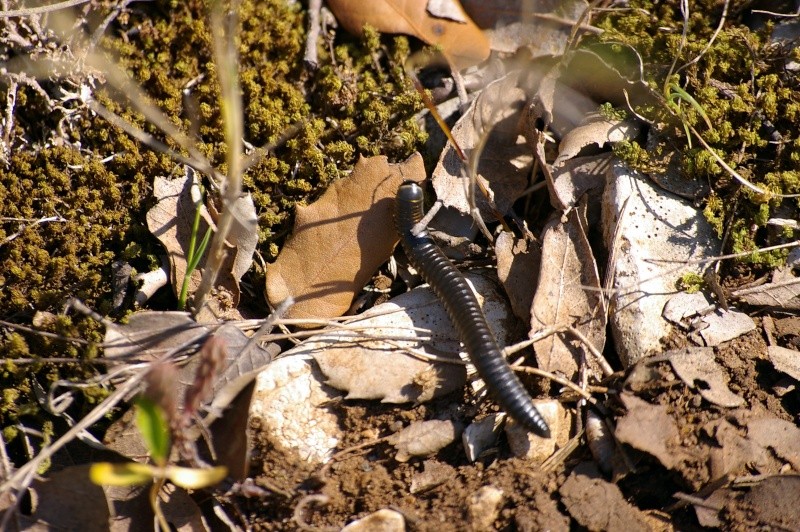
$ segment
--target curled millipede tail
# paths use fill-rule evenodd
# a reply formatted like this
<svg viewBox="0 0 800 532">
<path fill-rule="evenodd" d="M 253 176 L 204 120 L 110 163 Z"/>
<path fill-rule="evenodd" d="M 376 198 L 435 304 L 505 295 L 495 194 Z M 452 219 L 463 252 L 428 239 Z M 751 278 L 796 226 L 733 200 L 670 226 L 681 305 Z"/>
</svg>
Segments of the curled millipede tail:
<svg viewBox="0 0 800 532">
<path fill-rule="evenodd" d="M 396 198 L 396 225 L 404 248 L 411 262 L 420 272 L 444 306 L 462 341 L 472 362 L 476 367 L 487 388 L 511 417 L 537 435 L 550 438 L 550 431 L 548 425 L 533 404 L 530 396 L 503 356 L 481 310 L 477 298 L 461 273 L 451 264 L 425 229 L 417 235 L 412 234 L 412 227 L 423 218 L 424 191 L 417 183 L 408 181 L 399 186 Z"/>
</svg>

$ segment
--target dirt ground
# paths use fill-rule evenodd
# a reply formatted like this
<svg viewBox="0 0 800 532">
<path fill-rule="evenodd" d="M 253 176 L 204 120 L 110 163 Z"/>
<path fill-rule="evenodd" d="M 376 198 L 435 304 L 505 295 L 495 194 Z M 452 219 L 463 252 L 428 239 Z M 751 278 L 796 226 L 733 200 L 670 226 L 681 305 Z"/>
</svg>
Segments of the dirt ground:
<svg viewBox="0 0 800 532">
<path fill-rule="evenodd" d="M 523 383 L 539 397 L 556 399 L 571 413 L 570 440 L 545 462 L 515 456 L 503 430 L 474 462 L 468 459 L 460 437 L 434 454 L 401 461 L 386 437 L 417 421 L 451 420 L 462 427 L 501 410 L 491 399 L 478 399 L 468 388 L 420 405 L 388 405 L 373 401 L 335 399 L 321 407 L 335 414 L 343 437 L 331 462 L 313 467 L 254 429 L 249 474 L 260 492 L 194 492 L 198 507 L 215 499 L 236 522 L 256 530 L 336 530 L 381 510 L 397 512 L 411 531 L 511 530 L 800 530 L 800 402 L 797 361 L 775 362 L 772 347 L 800 351 L 800 321 L 796 311 L 733 302 L 756 323 L 756 329 L 708 350 L 704 367 L 687 369 L 680 354 L 697 346 L 678 329 L 663 344 L 663 352 L 624 370 L 610 340 L 604 354 L 616 372 L 590 387 L 593 404 L 587 406 L 574 392 L 543 378 L 526 375 Z M 16 148 L 3 153 L 3 221 L 31 220 L 49 213 L 40 205 L 27 205 L 30 188 L 37 188 L 49 207 L 66 205 L 64 230 L 47 217 L 18 230 L 3 229 L 0 256 L 9 271 L 0 271 L 0 351 L 6 359 L 0 415 L 11 458 L 3 456 L 0 480 L 69 428 L 40 413 L 42 391 L 62 379 L 96 379 L 107 367 L 94 364 L 103 342 L 99 321 L 63 312 L 65 296 L 81 297 L 94 310 L 119 324 L 144 307 L 134 304 L 132 273 L 156 270 L 165 253 L 146 226 L 146 211 L 154 205 L 152 177 L 175 173 L 175 161 L 144 148 L 84 106 L 62 117 L 75 130 L 56 142 L 55 123 L 42 138 L 34 136 L 46 91 L 62 94 L 54 81 L 41 87 L 28 80 L 17 102 Z M 434 166 L 445 141 L 424 143 L 438 126 L 426 131 L 415 118 L 424 108 L 401 66 L 410 54 L 408 39 L 370 33 L 359 39 L 331 26 L 321 38 L 322 64 L 314 71 L 304 60 L 306 3 L 247 1 L 241 61 L 248 143 L 264 145 L 307 118 L 296 137 L 257 164 L 243 186 L 252 192 L 258 214 L 258 253 L 273 262 L 291 230 L 295 207 L 310 204 L 328 187 L 350 173 L 359 156 L 386 155 L 394 162 L 438 145 L 424 156 L 427 170 Z M 194 127 L 181 102 L 181 91 L 198 82 L 199 144 L 215 165 L 225 165 L 217 81 L 205 76 L 212 55 L 206 48 L 199 57 L 194 43 L 208 41 L 208 30 L 199 23 L 205 2 L 188 2 L 176 12 L 165 4 L 128 7 L 121 1 L 108 41 L 118 57 L 174 122 Z M 741 246 L 786 243 L 789 233 L 766 227 L 767 217 L 796 216 L 797 202 L 776 206 L 742 189 L 698 148 L 681 153 L 680 164 L 702 174 L 697 181 L 719 180 L 693 200 Z M 779 84 L 777 75 L 755 88 L 717 80 L 720 90 L 706 102 L 709 112 L 727 106 L 742 114 L 723 128 L 762 142 L 761 115 L 737 107 L 762 105 L 750 92 L 771 90 L 800 109 L 793 87 Z M 770 185 L 787 194 L 795 191 L 798 141 L 783 141 L 778 150 L 766 142 L 738 162 L 748 169 L 772 156 L 776 163 Z M 720 73 L 713 70 L 759 40 L 738 26 L 722 37 L 708 71 L 691 70 L 693 84 Z M 256 264 L 243 278 L 240 312 L 262 318 L 270 312 L 262 297 L 265 269 Z M 727 265 L 722 284 L 739 285 L 764 277 L 786 256 L 776 252 L 773 265 Z M 83 391 L 69 412 L 78 419 L 115 389 L 107 381 Z M 644 2 L 655 25 L 659 17 L 679 35 L 680 13 L 667 2 Z M 634 141 L 613 153 L 631 164 L 657 166 Z M 143 308 L 174 311 L 176 301 L 168 285 Z M 88 461 L 79 452 L 52 461 L 49 475 Z M 134 122 L 145 120 L 100 91 L 105 105 Z M 649 51 L 647 68 L 661 72 L 666 61 L 659 43 Z M 109 280 L 120 262 L 129 268 L 120 290 Z M 716 27 L 695 10 L 691 20 L 709 36 Z M 551 208 L 526 219 L 535 233 L 542 228 Z M 666 143 L 683 146 L 683 129 L 673 124 Z M 448 79 L 429 83 L 454 99 L 456 91 Z M 773 116 L 773 130 L 792 131 L 787 116 Z M 541 187 L 529 204 L 548 205 L 547 191 Z M 174 64 L 173 79 L 154 72 L 164 63 Z M 85 166 L 81 150 L 90 150 L 97 161 Z M 635 44 L 656 42 L 650 35 L 635 36 Z M 529 324 L 516 323 L 520 339 L 528 334 Z M 698 37 L 690 42 L 697 54 L 705 41 Z M 8 508 L 8 493 L 0 493 L 0 508 Z M 90 18 L 100 1 L 78 15 Z M 208 513 L 213 529 L 226 529 Z M 373 522 L 361 530 L 382 530 Z M 428 77 L 448 77 L 435 69 Z M 71 366 L 74 357 L 90 362 Z M 537 366 L 532 354 L 525 364 Z"/>
<path fill-rule="evenodd" d="M 433 457 L 398 463 L 389 445 L 381 444 L 345 456 L 323 469 L 311 470 L 286 454 L 258 445 L 252 473 L 258 484 L 281 490 L 267 500 L 241 504 L 257 530 L 300 529 L 297 518 L 310 530 L 338 529 L 351 520 L 388 507 L 404 515 L 409 530 L 438 531 L 485 529 L 481 519 L 487 510 L 474 501 L 481 490 L 490 487 L 503 492 L 488 530 L 571 530 L 577 526 L 595 530 L 702 530 L 692 505 L 675 498 L 677 492 L 705 499 L 723 479 L 712 476 L 724 468 L 728 479 L 734 475 L 764 477 L 788 469 L 777 455 L 759 463 L 754 454 L 734 468 L 719 466 L 719 453 L 731 443 L 718 438 L 715 431 L 721 423 L 743 434 L 747 420 L 768 416 L 794 423 L 800 407 L 796 393 L 785 394 L 785 376 L 773 369 L 767 358 L 764 330 L 757 330 L 715 349 L 715 358 L 730 380 L 730 389 L 747 399 L 744 407 L 732 409 L 713 406 L 679 380 L 665 361 L 648 367 L 646 378 L 617 375 L 609 380 L 605 406 L 620 416 L 624 410 L 618 395 L 631 394 L 652 405 L 659 405 L 678 428 L 679 438 L 670 443 L 669 452 L 680 459 L 667 468 L 658 459 L 625 446 L 630 472 L 615 472 L 615 485 L 601 471 L 585 443 L 580 445 L 547 473 L 539 465 L 511 455 L 504 439 L 473 465 L 467 461 L 461 442 L 453 443 Z M 365 402 L 342 402 L 331 407 L 339 416 L 348 438 L 342 448 L 392 430 L 399 423 L 432 418 L 444 412 L 458 416 L 472 409 L 468 397 L 455 397 L 415 408 L 383 406 Z M 793 483 L 773 494 L 777 513 L 771 515 L 763 508 L 754 508 L 749 487 L 737 488 L 708 506 L 718 508 L 718 527 L 728 530 L 797 530 L 797 516 L 790 515 L 800 485 Z M 325 496 L 324 500 L 308 498 L 310 494 Z M 687 343 L 676 336 L 675 345 Z"/>
</svg>

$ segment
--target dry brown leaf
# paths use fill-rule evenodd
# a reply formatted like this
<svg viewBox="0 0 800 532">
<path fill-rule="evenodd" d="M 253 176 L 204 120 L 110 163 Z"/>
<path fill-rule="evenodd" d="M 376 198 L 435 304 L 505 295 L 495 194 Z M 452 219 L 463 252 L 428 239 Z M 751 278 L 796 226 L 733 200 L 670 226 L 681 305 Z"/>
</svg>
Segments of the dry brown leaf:
<svg viewBox="0 0 800 532">
<path fill-rule="evenodd" d="M 411 457 L 420 456 L 426 456 L 434 454 L 446 446 L 454 442 L 460 436 L 462 428 L 454 422 L 449 420 L 431 420 L 429 421 L 417 421 L 400 431 L 390 436 L 387 441 L 397 449 L 396 459 L 400 462 L 407 462 Z"/>
<path fill-rule="evenodd" d="M 542 260 L 538 286 L 531 309 L 531 334 L 549 326 L 572 325 L 582 333 L 601 352 L 605 342 L 605 314 L 600 289 L 600 282 L 594 257 L 586 235 L 586 220 L 581 208 L 575 208 L 568 213 L 565 221 L 554 217 L 545 227 L 543 237 Z M 546 371 L 560 372 L 571 379 L 576 373 L 585 354 L 591 369 L 599 373 L 597 365 L 584 346 L 572 338 L 559 335 L 552 335 L 534 344 L 538 366 Z"/>
<path fill-rule="evenodd" d="M 800 352 L 786 348 L 777 346 L 768 346 L 767 349 L 768 356 L 774 367 L 778 370 L 790 376 L 794 379 L 800 381 Z"/>
<path fill-rule="evenodd" d="M 390 164 L 384 155 L 359 160 L 351 175 L 334 183 L 317 202 L 307 207 L 298 207 L 293 233 L 286 242 L 275 263 L 268 265 L 266 271 L 268 300 L 274 307 L 291 295 L 295 302 L 286 316 L 293 318 L 325 318 L 338 317 L 348 310 L 355 295 L 363 287 L 379 266 L 389 258 L 398 239 L 393 223 L 394 199 L 398 187 L 405 179 L 420 182 L 426 178 L 421 155 L 415 154 L 403 163 Z"/>
<path fill-rule="evenodd" d="M 601 154 L 589 156 L 580 157 L 564 161 L 560 166 L 552 168 L 553 187 L 549 187 L 551 194 L 551 203 L 556 209 L 564 210 L 574 207 L 584 194 L 595 191 L 599 194 L 605 187 L 612 164 L 612 154 Z"/>
<path fill-rule="evenodd" d="M 534 58 L 545 55 L 554 56 L 562 54 L 573 25 L 588 5 L 585 0 L 572 0 L 556 2 L 532 2 L 528 0 L 493 0 L 489 2 L 482 0 L 462 0 L 463 7 L 479 27 L 485 28 L 492 50 L 509 53 L 513 53 L 526 46 Z"/>
<path fill-rule="evenodd" d="M 516 238 L 512 232 L 502 232 L 495 241 L 495 251 L 497 259 L 497 265 L 498 277 L 503 286 L 515 315 L 525 323 L 530 323 L 530 311 L 534 296 L 535 289 L 538 284 L 538 278 L 541 260 L 541 250 L 536 243 Z"/>
<path fill-rule="evenodd" d="M 628 109 L 628 100 L 634 107 L 640 104 L 657 104 L 656 100 L 647 84 L 642 81 L 642 59 L 634 49 L 614 43 L 596 45 L 565 54 L 561 62 L 552 67 L 542 80 L 538 89 L 533 97 L 528 115 L 533 120 L 540 119 L 560 138 L 585 121 L 586 116 L 597 111 L 600 105 L 607 102 L 622 109 Z"/>
<path fill-rule="evenodd" d="M 747 438 L 765 448 L 769 448 L 780 458 L 791 465 L 795 471 L 800 471 L 800 429 L 793 422 L 771 417 L 761 417 L 747 421 Z"/>
<path fill-rule="evenodd" d="M 149 231 L 157 237 L 167 251 L 170 268 L 170 279 L 175 296 L 179 294 L 186 274 L 187 260 L 195 212 L 199 207 L 201 216 L 196 242 L 200 242 L 208 229 L 217 227 L 203 202 L 196 173 L 188 168 L 183 176 L 173 179 L 161 176 L 154 178 L 154 193 L 157 203 L 146 215 Z M 223 315 L 238 305 L 240 295 L 239 280 L 250 267 L 257 242 L 257 219 L 253 202 L 249 194 L 237 201 L 235 223 L 227 241 L 228 253 L 216 280 L 217 288 L 229 296 L 210 301 L 213 312 Z M 202 268 L 205 261 L 205 255 L 191 275 L 188 293 L 192 295 L 200 284 Z"/>
<path fill-rule="evenodd" d="M 431 45 L 438 46 L 449 62 L 457 69 L 462 69 L 479 63 L 488 57 L 490 51 L 488 39 L 483 33 L 469 18 L 456 0 L 451 0 L 449 14 L 445 17 L 434 16 L 427 9 L 428 0 L 379 0 L 368 2 L 357 0 L 328 0 L 327 4 L 343 27 L 351 33 L 360 34 L 367 24 L 384 33 L 400 33 L 412 35 Z M 453 10 L 460 12 L 463 22 L 454 20 Z"/>
<path fill-rule="evenodd" d="M 785 310 L 800 310 L 800 278 L 792 277 L 794 278 L 784 279 L 754 288 L 736 291 L 733 295 L 738 298 L 751 305 L 760 306 L 775 307 Z"/>
<path fill-rule="evenodd" d="M 583 122 L 563 136 L 559 145 L 558 155 L 553 164 L 553 168 L 558 168 L 568 160 L 577 156 L 584 148 L 588 148 L 594 145 L 599 149 L 607 144 L 627 140 L 632 140 L 639 136 L 641 129 L 641 124 L 637 121 L 629 119 L 623 120 L 615 120 L 609 119 L 597 113 L 591 113 L 584 118 Z"/>
<path fill-rule="evenodd" d="M 615 435 L 618 441 L 625 443 L 636 449 L 650 454 L 668 469 L 675 469 L 685 457 L 680 448 L 680 436 L 676 422 L 667 412 L 667 407 L 662 405 L 653 405 L 629 393 L 621 393 L 620 398 L 627 411 L 625 415 L 617 420 Z"/>
<path fill-rule="evenodd" d="M 746 402 L 743 398 L 733 393 L 728 387 L 728 377 L 722 368 L 715 362 L 713 348 L 696 347 L 671 351 L 665 354 L 679 378 L 691 389 L 696 389 L 705 400 L 717 405 L 730 408 L 741 406 Z"/>
<path fill-rule="evenodd" d="M 156 205 L 149 210 L 146 216 L 149 230 L 162 244 L 167 251 L 170 267 L 170 279 L 175 296 L 179 295 L 186 271 L 186 261 L 195 213 L 198 208 L 202 211 L 198 235 L 198 242 L 214 223 L 203 203 L 198 180 L 195 172 L 188 170 L 185 174 L 174 179 L 158 175 L 153 182 L 153 193 L 157 201 Z M 199 268 L 192 272 L 188 292 L 193 293 L 200 283 L 201 272 Z"/>
<path fill-rule="evenodd" d="M 620 530 L 645 532 L 651 530 L 647 525 L 646 517 L 642 511 L 629 503 L 618 486 L 599 478 L 594 478 L 581 474 L 572 473 L 566 480 L 559 489 L 562 502 L 571 516 L 582 526 L 591 531 Z"/>
<path fill-rule="evenodd" d="M 476 172 L 478 179 L 492 192 L 494 209 L 488 209 L 483 195 L 477 192 L 478 205 L 484 217 L 491 220 L 494 210 L 505 213 L 527 187 L 528 177 L 533 160 L 524 138 L 520 136 L 518 127 L 522 107 L 527 98 L 523 90 L 518 87 L 519 73 L 513 72 L 486 86 L 452 129 L 452 134 L 468 158 L 479 146 L 483 137 L 488 135 Z M 464 164 L 449 143 L 442 153 L 432 176 L 433 185 L 438 199 L 447 207 L 452 207 L 465 214 L 471 213 L 466 193 Z"/>
</svg>

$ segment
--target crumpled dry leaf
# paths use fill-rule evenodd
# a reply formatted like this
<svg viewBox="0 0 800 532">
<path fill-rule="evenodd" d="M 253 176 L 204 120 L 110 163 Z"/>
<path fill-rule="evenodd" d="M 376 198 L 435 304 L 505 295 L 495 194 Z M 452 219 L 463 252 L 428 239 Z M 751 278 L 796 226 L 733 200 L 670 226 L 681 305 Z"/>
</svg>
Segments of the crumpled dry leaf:
<svg viewBox="0 0 800 532">
<path fill-rule="evenodd" d="M 530 311 L 538 281 L 539 272 L 541 261 L 541 250 L 536 243 L 516 238 L 513 233 L 504 231 L 496 238 L 495 247 L 498 277 L 503 286 L 515 315 L 526 324 L 530 322 Z"/>
<path fill-rule="evenodd" d="M 636 51 L 629 47 L 615 43 L 587 47 L 565 54 L 561 62 L 553 67 L 544 77 L 531 101 L 526 120 L 530 121 L 541 119 L 558 137 L 562 137 L 584 121 L 587 115 L 596 111 L 601 103 L 609 102 L 616 107 L 627 109 L 626 94 L 632 106 L 657 103 L 648 86 L 642 80 L 642 60 Z"/>
<path fill-rule="evenodd" d="M 465 13 L 459 2 L 451 0 L 444 17 L 434 16 L 428 9 L 428 0 L 378 0 L 370 2 L 363 2 L 359 0 L 327 0 L 327 4 L 342 26 L 351 33 L 360 34 L 367 23 L 383 33 L 400 33 L 412 35 L 431 45 L 438 46 L 449 62 L 457 69 L 463 69 L 481 62 L 488 57 L 490 50 L 487 38 Z M 441 13 L 440 9 L 433 12 Z"/>
<path fill-rule="evenodd" d="M 599 276 L 593 253 L 586 235 L 586 220 L 581 207 L 569 211 L 566 221 L 553 217 L 544 228 L 541 267 L 538 286 L 531 309 L 531 335 L 548 326 L 563 325 L 574 325 L 601 353 L 605 343 L 606 314 L 601 294 Z M 569 380 L 577 373 L 584 353 L 591 370 L 600 375 L 598 366 L 585 347 L 570 337 L 551 335 L 535 343 L 534 348 L 538 365 L 543 370 L 563 373 Z M 593 291 L 585 287 L 597 287 Z"/>
<path fill-rule="evenodd" d="M 125 324 L 117 324 L 110 321 L 103 322 L 106 328 L 104 340 L 104 352 L 106 359 L 118 359 L 125 364 L 137 361 L 153 361 L 170 350 L 198 343 L 209 333 L 209 328 L 196 322 L 185 312 L 141 311 L 130 315 Z"/>
<path fill-rule="evenodd" d="M 160 241 L 167 251 L 170 268 L 170 278 L 175 296 L 179 294 L 186 274 L 187 260 L 195 212 L 199 207 L 201 216 L 196 242 L 200 242 L 209 228 L 216 229 L 213 218 L 203 203 L 196 172 L 187 167 L 186 174 L 175 179 L 159 176 L 154 179 L 154 193 L 157 203 L 146 215 L 149 230 Z M 252 199 L 249 194 L 239 199 L 234 207 L 236 214 L 234 226 L 226 241 L 229 248 L 228 253 L 216 281 L 217 287 L 230 294 L 231 300 L 214 302 L 214 311 L 221 314 L 238 305 L 240 294 L 239 281 L 250 267 L 257 242 L 257 217 Z M 193 294 L 200 282 L 205 255 L 191 275 L 188 294 Z"/>
<path fill-rule="evenodd" d="M 800 381 L 800 352 L 787 348 L 776 346 L 767 346 L 767 352 L 768 356 L 773 365 L 777 370 L 787 374 L 795 380 Z"/>
<path fill-rule="evenodd" d="M 402 430 L 388 437 L 387 441 L 397 449 L 397 453 L 395 457 L 398 462 L 407 462 L 411 457 L 420 456 L 426 456 L 434 454 L 460 437 L 462 427 L 450 420 L 431 420 L 414 422 Z"/>
<path fill-rule="evenodd" d="M 291 295 L 295 302 L 286 315 L 291 318 L 325 318 L 338 317 L 348 310 L 355 294 L 362 288 L 380 265 L 388 259 L 399 238 L 393 225 L 394 199 L 399 185 L 406 180 L 420 182 L 426 178 L 421 155 L 415 154 L 402 163 L 390 164 L 385 156 L 359 159 L 351 175 L 336 182 L 313 204 L 307 207 L 298 207 L 294 229 L 275 262 L 266 266 L 268 300 L 274 307 Z"/>
<path fill-rule="evenodd" d="M 476 176 L 492 195 L 491 204 L 487 205 L 487 200 L 480 191 L 476 192 L 478 206 L 484 218 L 491 220 L 495 211 L 504 215 L 527 186 L 528 178 L 533 159 L 524 138 L 520 136 L 519 125 L 521 109 L 527 98 L 523 90 L 518 87 L 520 72 L 512 72 L 485 87 L 452 129 L 452 134 L 468 158 L 473 150 L 479 148 L 482 137 L 488 136 L 477 167 Z M 466 194 L 464 165 L 452 145 L 448 143 L 442 153 L 432 175 L 432 181 L 438 199 L 447 207 L 452 207 L 465 214 L 470 214 L 469 202 Z"/>
<path fill-rule="evenodd" d="M 760 417 L 747 421 L 747 438 L 765 448 L 769 448 L 780 458 L 791 465 L 795 471 L 800 471 L 800 429 L 793 422 L 772 417 Z"/>
<path fill-rule="evenodd" d="M 130 364 L 134 362 L 152 362 L 168 352 L 185 348 L 202 343 L 210 333 L 210 328 L 194 321 L 187 313 L 175 312 L 142 311 L 130 315 L 126 324 L 106 322 L 105 355 L 107 359 L 119 359 L 121 364 Z M 204 419 L 206 425 L 211 424 L 231 403 L 243 388 L 254 379 L 260 368 L 270 363 L 280 350 L 278 344 L 270 344 L 265 347 L 255 344 L 248 346 L 249 338 L 232 324 L 224 324 L 214 331 L 213 335 L 222 341 L 225 351 L 225 358 L 214 379 L 212 396 L 203 404 L 208 405 L 208 413 Z M 109 447 L 127 457 L 145 457 L 148 453 L 140 433 L 133 424 L 132 410 L 110 426 L 104 439 Z M 177 404 L 182 405 L 187 388 L 193 383 L 200 360 L 199 356 L 194 356 L 179 368 L 178 378 L 174 388 Z M 194 428 L 185 435 L 190 441 L 201 434 Z M 225 436 L 229 438 L 236 435 L 229 431 Z M 248 451 L 245 444 L 242 450 L 244 454 Z M 240 469 L 231 467 L 231 472 Z M 236 456 L 229 459 L 236 461 Z"/>
<path fill-rule="evenodd" d="M 728 387 L 728 379 L 726 373 L 715 361 L 713 348 L 707 347 L 696 347 L 669 351 L 664 356 L 668 358 L 677 376 L 691 389 L 696 389 L 703 398 L 714 404 L 729 408 L 741 406 L 745 403 L 744 399 L 730 391 Z"/>
<path fill-rule="evenodd" d="M 527 47 L 533 57 L 560 55 L 563 51 L 572 29 L 572 23 L 576 23 L 588 5 L 585 0 L 572 0 L 555 3 L 555 9 L 552 2 L 532 2 L 528 0 L 494 0 L 490 2 L 483 0 L 462 0 L 462 5 L 478 26 L 485 28 L 492 50 L 508 53 L 513 53 L 523 47 Z"/>
<path fill-rule="evenodd" d="M 444 358 L 456 358 L 459 351 L 459 339 L 443 307 L 430 289 L 421 287 L 399 296 L 370 310 L 348 325 L 363 330 L 321 332 L 286 354 L 302 353 L 313 355 L 332 387 L 348 391 L 348 399 L 379 399 L 385 402 L 422 402 L 444 395 L 462 387 L 466 379 L 466 368 L 460 364 L 430 362 L 404 353 L 402 348 L 411 348 Z M 467 279 L 474 287 L 487 319 L 499 342 L 503 343 L 506 334 L 503 327 L 510 314 L 504 299 L 489 281 L 477 275 L 467 274 Z M 432 340 L 420 342 L 413 338 L 423 334 L 413 331 L 412 327 L 431 330 Z M 390 343 L 381 338 L 398 338 Z"/>
<path fill-rule="evenodd" d="M 736 338 L 751 331 L 755 330 L 756 325 L 752 318 L 745 313 L 731 309 L 726 311 L 720 309 L 715 312 L 707 314 L 701 317 L 692 324 L 694 328 L 698 329 L 698 332 L 690 334 L 690 338 L 697 342 L 712 347 Z"/>
<path fill-rule="evenodd" d="M 611 171 L 613 158 L 612 154 L 600 154 L 574 158 L 564 161 L 561 165 L 552 169 L 551 175 L 553 184 L 549 188 L 551 196 L 551 205 L 560 210 L 566 210 L 575 206 L 585 193 L 595 192 L 600 195 L 607 182 Z"/>
<path fill-rule="evenodd" d="M 572 473 L 566 480 L 559 489 L 562 502 L 571 516 L 582 526 L 591 531 L 620 530 L 646 532 L 650 530 L 643 512 L 628 502 L 617 485 L 606 481 L 601 478 L 592 478 L 587 475 Z"/>
<path fill-rule="evenodd" d="M 618 441 L 629 445 L 634 448 L 652 455 L 668 469 L 675 469 L 685 457 L 684 453 L 679 446 L 680 435 L 675 421 L 667 412 L 667 407 L 662 405 L 653 405 L 629 393 L 621 393 L 620 398 L 627 411 L 624 416 L 618 419 L 615 431 L 615 435 Z"/>
<path fill-rule="evenodd" d="M 749 289 L 740 290 L 733 293 L 735 297 L 742 300 L 748 304 L 756 306 L 762 306 L 779 308 L 783 310 L 800 310 L 800 278 L 794 277 L 785 277 L 778 281 L 774 280 L 770 283 Z"/>
<path fill-rule="evenodd" d="M 558 155 L 553 164 L 553 168 L 558 168 L 568 160 L 574 158 L 585 148 L 595 146 L 600 149 L 608 143 L 618 142 L 635 139 L 641 132 L 641 124 L 638 120 L 626 119 L 610 119 L 598 113 L 594 112 L 584 116 L 583 122 L 563 136 L 559 145 Z"/>
<path fill-rule="evenodd" d="M 694 505 L 700 526 L 725 529 L 726 522 L 722 519 L 723 513 L 732 516 L 747 515 L 747 524 L 751 529 L 764 530 L 794 530 L 800 519 L 800 508 L 797 504 L 797 494 L 800 490 L 800 475 L 792 474 L 779 474 L 757 480 L 753 485 L 747 484 L 742 486 L 721 488 L 715 491 L 700 504 Z"/>
</svg>

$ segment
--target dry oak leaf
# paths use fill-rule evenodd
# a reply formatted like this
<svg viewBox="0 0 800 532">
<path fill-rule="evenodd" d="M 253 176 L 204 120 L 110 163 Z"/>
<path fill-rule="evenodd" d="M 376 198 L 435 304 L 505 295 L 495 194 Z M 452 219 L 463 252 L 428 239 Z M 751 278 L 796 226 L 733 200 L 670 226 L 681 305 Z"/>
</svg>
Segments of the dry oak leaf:
<svg viewBox="0 0 800 532">
<path fill-rule="evenodd" d="M 450 14 L 445 17 L 435 16 L 428 9 L 428 0 L 380 0 L 369 2 L 358 0 L 327 0 L 328 5 L 342 26 L 351 33 L 360 34 L 367 24 L 384 33 L 399 33 L 412 35 L 431 45 L 438 46 L 451 65 L 457 69 L 462 69 L 479 63 L 488 57 L 490 51 L 488 39 L 484 34 L 465 13 L 459 2 L 452 0 L 448 1 Z M 460 13 L 462 17 L 454 17 L 453 12 Z"/>
<path fill-rule="evenodd" d="M 402 163 L 390 164 L 385 156 L 359 159 L 351 175 L 334 183 L 319 200 L 307 207 L 298 207 L 293 233 L 287 240 L 276 261 L 266 267 L 266 293 L 269 301 L 274 307 L 291 295 L 295 301 L 287 316 L 293 318 L 327 318 L 338 317 L 348 310 L 355 294 L 363 287 L 379 266 L 389 258 L 398 239 L 393 223 L 394 197 L 399 186 L 405 179 L 420 182 L 426 178 L 421 154 L 416 153 Z"/>
</svg>

